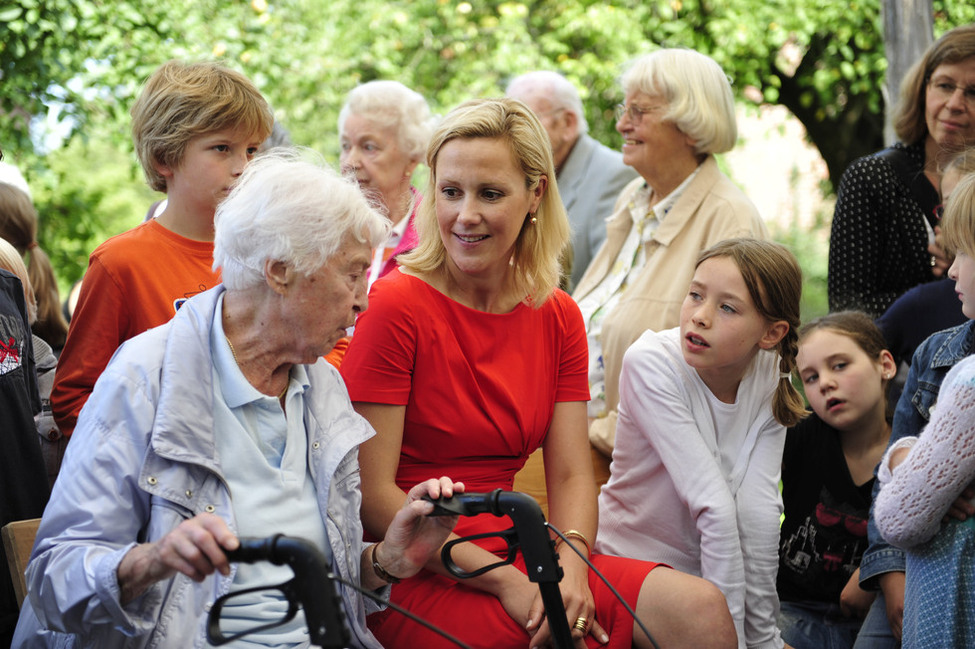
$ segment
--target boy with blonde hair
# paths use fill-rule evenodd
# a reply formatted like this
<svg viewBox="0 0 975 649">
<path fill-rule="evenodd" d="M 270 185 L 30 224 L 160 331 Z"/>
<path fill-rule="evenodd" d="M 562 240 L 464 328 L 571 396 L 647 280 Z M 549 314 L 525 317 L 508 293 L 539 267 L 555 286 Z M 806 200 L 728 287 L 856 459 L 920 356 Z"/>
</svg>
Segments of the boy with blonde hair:
<svg viewBox="0 0 975 649">
<path fill-rule="evenodd" d="M 51 400 L 55 418 L 63 433 L 69 436 L 97 379 L 120 344 L 145 330 L 167 322 L 186 299 L 219 283 L 219 274 L 213 270 L 213 219 L 216 208 L 273 128 L 273 117 L 269 105 L 257 89 L 244 75 L 213 62 L 185 63 L 171 60 L 152 73 L 131 111 L 134 146 L 150 187 L 167 194 L 167 208 L 157 217 L 102 243 L 91 256 L 56 374 Z"/>
</svg>

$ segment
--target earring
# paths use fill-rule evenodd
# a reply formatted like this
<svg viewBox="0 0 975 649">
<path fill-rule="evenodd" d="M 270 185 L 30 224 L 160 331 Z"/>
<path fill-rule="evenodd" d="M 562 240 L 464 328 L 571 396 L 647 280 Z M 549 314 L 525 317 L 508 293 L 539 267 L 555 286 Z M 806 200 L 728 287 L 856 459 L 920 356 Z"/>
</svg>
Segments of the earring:
<svg viewBox="0 0 975 649">
<path fill-rule="evenodd" d="M 537 219 L 533 213 L 529 212 L 528 215 L 530 219 L 530 223 L 533 224 L 533 225 L 537 223 Z"/>
</svg>

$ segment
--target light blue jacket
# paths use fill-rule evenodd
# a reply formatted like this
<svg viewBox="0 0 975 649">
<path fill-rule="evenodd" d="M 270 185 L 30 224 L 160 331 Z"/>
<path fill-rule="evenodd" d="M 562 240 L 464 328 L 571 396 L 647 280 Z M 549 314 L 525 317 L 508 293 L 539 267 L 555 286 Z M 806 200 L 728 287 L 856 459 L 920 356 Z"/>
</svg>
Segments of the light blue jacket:
<svg viewBox="0 0 975 649">
<path fill-rule="evenodd" d="M 136 543 L 157 541 L 181 522 L 203 512 L 214 512 L 237 529 L 213 434 L 213 390 L 210 333 L 221 285 L 187 301 L 170 322 L 125 342 L 109 363 L 81 414 L 50 501 L 42 521 L 27 573 L 29 599 L 24 602 L 13 645 L 18 647 L 183 648 L 204 646 L 206 614 L 215 599 L 227 592 L 234 577 L 215 574 L 198 584 L 181 574 L 157 584 L 124 607 L 115 575 L 122 558 Z M 322 360 L 307 369 L 310 387 L 304 396 L 310 472 L 315 482 L 333 556 L 332 570 L 347 580 L 358 584 L 362 529 L 359 513 L 361 500 L 357 447 L 375 432 L 353 409 L 339 372 Z M 350 589 L 341 588 L 355 647 L 380 647 L 365 625 L 365 615 L 378 608 Z"/>
</svg>

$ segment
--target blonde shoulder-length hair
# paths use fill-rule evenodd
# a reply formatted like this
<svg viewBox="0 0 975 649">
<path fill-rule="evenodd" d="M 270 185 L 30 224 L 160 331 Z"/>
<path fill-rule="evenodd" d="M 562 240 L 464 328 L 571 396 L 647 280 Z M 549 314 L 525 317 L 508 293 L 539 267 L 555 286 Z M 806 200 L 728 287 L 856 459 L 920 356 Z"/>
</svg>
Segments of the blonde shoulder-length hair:
<svg viewBox="0 0 975 649">
<path fill-rule="evenodd" d="M 532 111 L 520 101 L 508 98 L 471 100 L 460 105 L 446 116 L 435 131 L 427 151 L 427 164 L 430 171 L 426 197 L 418 211 L 416 222 L 419 243 L 412 252 L 399 258 L 400 265 L 419 273 L 434 273 L 446 265 L 446 249 L 440 235 L 436 217 L 437 157 L 443 146 L 454 139 L 497 138 L 506 141 L 525 176 L 526 189 L 533 190 L 544 176 L 548 185 L 533 219 L 527 213 L 516 243 L 508 278 L 509 288 L 517 295 L 523 295 L 525 302 L 537 308 L 549 298 L 559 283 L 562 271 L 560 257 L 569 240 L 570 230 L 567 216 L 557 188 L 550 142 L 546 132 Z"/>
</svg>

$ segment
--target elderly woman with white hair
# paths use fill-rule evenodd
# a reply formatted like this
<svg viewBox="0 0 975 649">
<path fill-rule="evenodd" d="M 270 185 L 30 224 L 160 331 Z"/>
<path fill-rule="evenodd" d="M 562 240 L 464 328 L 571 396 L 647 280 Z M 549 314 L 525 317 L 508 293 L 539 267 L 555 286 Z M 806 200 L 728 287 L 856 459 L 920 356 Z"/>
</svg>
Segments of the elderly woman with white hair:
<svg viewBox="0 0 975 649">
<path fill-rule="evenodd" d="M 187 300 L 170 322 L 127 341 L 108 364 L 80 417 L 61 474 L 43 518 L 27 574 L 29 590 L 14 641 L 15 646 L 182 647 L 203 646 L 209 605 L 221 594 L 286 581 L 291 570 L 271 563 L 230 565 L 224 551 L 238 548 L 238 537 L 263 537 L 276 533 L 307 539 L 323 552 L 334 573 L 367 589 L 382 589 L 390 580 L 415 574 L 446 537 L 456 520 L 425 517 L 434 507 L 420 497 L 449 496 L 464 486 L 441 477 L 412 487 L 384 540 L 367 546 L 362 543 L 357 448 L 375 432 L 353 409 L 339 374 L 320 358 L 366 306 L 366 275 L 373 246 L 385 239 L 389 225 L 350 181 L 289 151 L 277 151 L 252 162 L 216 213 L 214 265 L 222 269 L 223 284 Z M 241 595 L 224 609 L 222 629 L 229 634 L 285 617 L 290 603 L 276 590 Z M 341 587 L 353 647 L 380 647 L 364 623 L 371 606 L 356 591 Z M 282 626 L 254 633 L 246 646 L 309 646 L 303 615 Z"/>
<path fill-rule="evenodd" d="M 585 320 L 590 353 L 590 441 L 601 454 L 595 456 L 600 483 L 608 476 L 606 466 L 614 448 L 620 372 L 625 351 L 646 329 L 661 331 L 678 326 L 680 306 L 692 277 L 699 252 L 724 239 L 740 237 L 768 238 L 766 229 L 755 206 L 733 182 L 720 171 L 714 155 L 732 150 L 737 138 L 735 107 L 729 79 L 715 61 L 690 49 L 662 49 L 635 59 L 621 77 L 626 102 L 618 106 L 616 129 L 623 135 L 623 160 L 641 174 L 624 189 L 607 224 L 607 238 L 573 293 Z"/>
<path fill-rule="evenodd" d="M 397 81 L 375 80 L 358 86 L 350 92 L 340 112 L 338 122 L 341 150 L 340 161 L 343 172 L 354 176 L 359 185 L 389 218 L 392 224 L 390 235 L 373 253 L 373 261 L 369 269 L 369 285 L 396 267 L 396 257 L 413 249 L 418 241 L 413 221 L 423 196 L 411 185 L 412 174 L 424 156 L 435 123 L 425 98 Z"/>
</svg>

